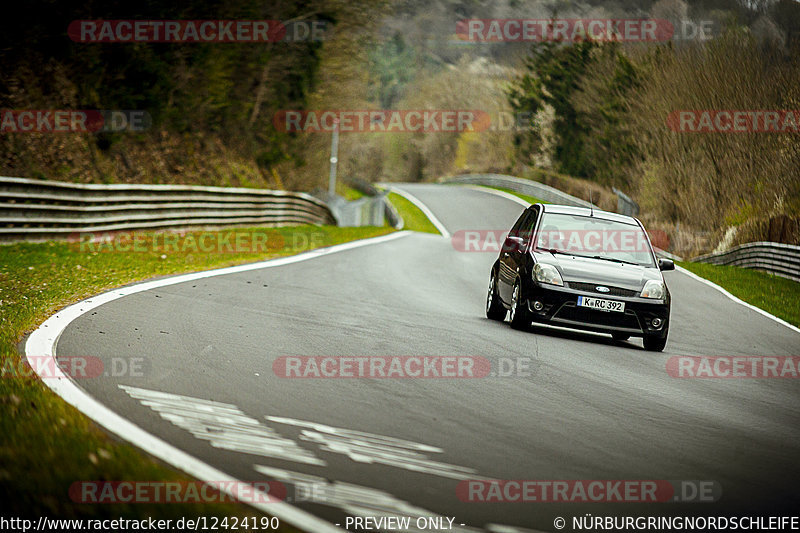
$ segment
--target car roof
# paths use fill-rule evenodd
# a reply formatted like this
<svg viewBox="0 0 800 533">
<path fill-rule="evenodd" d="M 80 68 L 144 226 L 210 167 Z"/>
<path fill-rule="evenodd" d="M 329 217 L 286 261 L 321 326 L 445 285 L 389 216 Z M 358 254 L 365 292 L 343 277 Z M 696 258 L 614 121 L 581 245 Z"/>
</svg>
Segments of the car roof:
<svg viewBox="0 0 800 533">
<path fill-rule="evenodd" d="M 635 218 L 628 216 L 601 210 L 596 208 L 592 209 L 585 207 L 572 206 L 557 204 L 535 204 L 540 206 L 544 213 L 566 214 L 584 216 L 591 216 L 608 220 L 618 221 L 623 223 L 639 225 Z"/>
</svg>

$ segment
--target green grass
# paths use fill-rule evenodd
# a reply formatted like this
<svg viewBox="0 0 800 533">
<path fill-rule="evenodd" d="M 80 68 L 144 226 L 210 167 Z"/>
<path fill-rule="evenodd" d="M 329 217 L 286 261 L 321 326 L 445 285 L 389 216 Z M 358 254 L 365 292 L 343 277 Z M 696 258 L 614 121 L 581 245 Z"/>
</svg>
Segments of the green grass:
<svg viewBox="0 0 800 533">
<path fill-rule="evenodd" d="M 337 188 L 337 193 L 344 197 L 348 201 L 352 201 L 357 200 L 364 197 L 366 195 L 360 190 L 341 184 Z"/>
<path fill-rule="evenodd" d="M 800 283 L 760 271 L 732 266 L 719 266 L 702 263 L 680 262 L 679 265 L 696 274 L 720 286 L 738 298 L 770 313 L 796 326 L 800 326 Z"/>
<path fill-rule="evenodd" d="M 402 196 L 393 192 L 389 192 L 388 198 L 402 218 L 404 222 L 404 229 L 407 230 L 440 234 L 440 233 L 423 212 L 411 202 Z"/>
<path fill-rule="evenodd" d="M 53 393 L 38 379 L 14 371 L 21 363 L 18 345 L 25 335 L 58 310 L 69 304 L 111 288 L 154 277 L 222 267 L 294 254 L 305 250 L 390 233 L 393 229 L 376 227 L 350 228 L 303 226 L 272 229 L 257 228 L 203 232 L 213 237 L 233 232 L 237 235 L 266 235 L 265 244 L 256 251 L 222 245 L 209 252 L 196 252 L 188 238 L 167 247 L 160 245 L 153 232 L 139 232 L 144 238 L 138 251 L 124 251 L 118 247 L 92 247 L 58 242 L 0 245 L 0 356 L 3 375 L 0 384 L 0 498 L 8 515 L 90 518 L 140 518 L 151 517 L 167 518 L 207 516 L 261 516 L 255 510 L 241 504 L 74 504 L 67 491 L 74 481 L 98 480 L 180 481 L 190 479 L 135 448 L 111 438 L 88 419 Z M 298 531 L 289 526 L 282 531 Z"/>
</svg>

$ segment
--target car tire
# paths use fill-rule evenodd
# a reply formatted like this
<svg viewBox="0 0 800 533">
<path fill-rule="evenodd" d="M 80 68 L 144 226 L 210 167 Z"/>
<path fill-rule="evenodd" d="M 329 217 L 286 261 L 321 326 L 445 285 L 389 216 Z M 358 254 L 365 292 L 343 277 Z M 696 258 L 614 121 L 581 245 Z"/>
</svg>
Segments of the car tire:
<svg viewBox="0 0 800 533">
<path fill-rule="evenodd" d="M 520 280 L 515 281 L 515 282 L 512 294 L 512 298 L 510 314 L 510 324 L 512 328 L 520 330 L 528 328 L 531 324 L 532 320 L 529 312 L 525 305 L 522 305 L 521 298 L 521 289 Z"/>
<path fill-rule="evenodd" d="M 665 347 L 667 340 L 667 332 L 665 332 L 663 337 L 649 336 L 644 336 L 643 341 L 643 345 L 646 351 L 650 351 L 661 352 Z"/>
<path fill-rule="evenodd" d="M 629 339 L 631 334 L 612 332 L 612 336 L 615 341 L 624 341 Z"/>
<path fill-rule="evenodd" d="M 496 280 L 494 270 L 490 276 L 486 305 L 486 315 L 489 320 L 501 321 L 505 319 L 507 312 L 500 299 L 497 293 Z"/>
</svg>

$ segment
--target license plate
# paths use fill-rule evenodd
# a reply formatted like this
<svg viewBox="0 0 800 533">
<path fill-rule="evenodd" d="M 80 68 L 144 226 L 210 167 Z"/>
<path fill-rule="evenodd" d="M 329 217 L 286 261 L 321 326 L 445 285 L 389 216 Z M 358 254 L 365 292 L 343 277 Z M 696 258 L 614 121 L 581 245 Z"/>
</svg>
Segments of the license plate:
<svg viewBox="0 0 800 533">
<path fill-rule="evenodd" d="M 578 296 L 578 306 L 586 307 L 605 311 L 624 312 L 625 304 L 624 302 L 588 297 L 582 296 Z"/>
</svg>

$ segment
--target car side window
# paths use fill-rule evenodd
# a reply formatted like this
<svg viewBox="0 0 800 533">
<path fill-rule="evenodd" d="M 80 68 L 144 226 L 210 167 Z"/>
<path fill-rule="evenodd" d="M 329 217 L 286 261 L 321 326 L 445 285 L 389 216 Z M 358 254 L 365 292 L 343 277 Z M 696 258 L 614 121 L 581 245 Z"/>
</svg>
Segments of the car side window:
<svg viewBox="0 0 800 533">
<path fill-rule="evenodd" d="M 526 249 L 527 248 L 533 236 L 533 233 L 538 219 L 539 211 L 536 207 L 526 210 L 526 217 L 522 221 L 518 235 L 523 239 L 523 243 Z"/>
<path fill-rule="evenodd" d="M 520 229 L 527 218 L 530 211 L 526 209 L 520 216 L 510 230 L 509 235 L 514 236 L 518 236 Z"/>
</svg>

